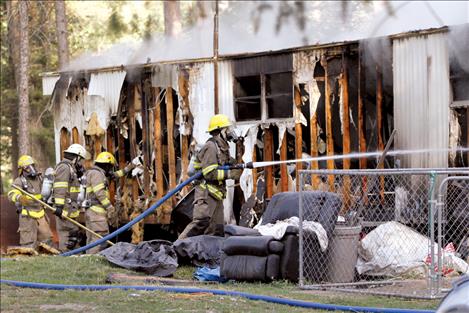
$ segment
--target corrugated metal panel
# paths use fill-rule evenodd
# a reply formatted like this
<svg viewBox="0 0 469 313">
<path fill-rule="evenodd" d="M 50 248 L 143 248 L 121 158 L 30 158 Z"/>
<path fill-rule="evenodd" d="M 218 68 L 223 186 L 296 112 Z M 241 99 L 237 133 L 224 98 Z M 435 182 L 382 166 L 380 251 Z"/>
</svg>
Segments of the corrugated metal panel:
<svg viewBox="0 0 469 313">
<path fill-rule="evenodd" d="M 395 149 L 447 149 L 449 140 L 449 64 L 445 33 L 426 35 L 393 40 L 393 70 L 394 108 L 394 126 L 397 131 L 395 142 Z M 447 157 L 447 152 L 432 153 L 425 154 L 416 154 L 399 157 L 402 167 L 444 167 L 448 166 Z"/>
<path fill-rule="evenodd" d="M 233 95 L 233 84 L 232 61 L 223 61 L 218 63 L 218 86 L 219 88 L 218 93 L 219 113 L 225 114 L 230 117 L 233 121 L 235 120 L 234 111 L 233 104 L 234 106 Z"/>
<path fill-rule="evenodd" d="M 208 127 L 210 118 L 214 115 L 214 81 L 213 77 L 214 75 L 213 63 L 205 62 L 194 65 L 189 71 L 189 100 L 191 112 L 194 118 L 193 137 L 198 144 L 204 144 L 210 135 L 206 132 Z"/>
<path fill-rule="evenodd" d="M 57 76 L 43 76 L 42 79 L 43 95 L 52 95 L 54 89 L 56 84 L 60 77 L 60 75 L 55 75 Z"/>
<path fill-rule="evenodd" d="M 263 56 L 255 57 L 233 60 L 233 67 L 234 77 L 242 76 L 257 75 L 260 73 L 275 73 L 293 71 L 293 61 L 292 54 L 279 54 L 281 55 Z"/>
<path fill-rule="evenodd" d="M 153 66 L 151 78 L 153 88 L 154 87 L 158 87 L 162 88 L 171 87 L 178 92 L 178 72 L 177 65 L 162 64 L 160 65 Z"/>
<path fill-rule="evenodd" d="M 98 95 L 104 98 L 104 101 L 107 107 L 111 108 L 110 114 L 115 115 L 117 114 L 120 95 L 122 85 L 126 75 L 126 71 L 113 71 L 111 72 L 105 72 L 95 73 L 91 74 L 91 76 L 88 91 L 88 95 Z"/>
</svg>

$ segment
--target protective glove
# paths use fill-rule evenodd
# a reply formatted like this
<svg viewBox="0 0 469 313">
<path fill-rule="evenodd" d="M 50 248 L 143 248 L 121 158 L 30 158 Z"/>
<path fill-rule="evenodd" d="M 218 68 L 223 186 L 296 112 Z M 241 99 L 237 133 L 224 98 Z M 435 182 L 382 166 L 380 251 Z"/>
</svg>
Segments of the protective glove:
<svg viewBox="0 0 469 313">
<path fill-rule="evenodd" d="M 240 177 L 243 171 L 242 169 L 230 169 L 227 176 L 229 179 L 238 180 L 239 180 Z"/>
<path fill-rule="evenodd" d="M 56 206 L 55 208 L 54 215 L 59 216 L 57 217 L 62 218 L 63 208 L 63 206 Z"/>
<path fill-rule="evenodd" d="M 106 213 L 108 221 L 108 223 L 111 227 L 116 228 L 119 226 L 119 223 L 117 211 L 114 206 L 113 207 L 112 205 L 107 208 Z"/>
<path fill-rule="evenodd" d="M 124 173 L 125 175 L 132 171 L 137 165 L 136 165 L 132 162 L 130 163 L 128 163 L 124 169 Z"/>
<path fill-rule="evenodd" d="M 21 195 L 20 195 L 18 199 L 19 203 L 23 206 L 30 206 L 35 204 L 34 200 L 32 200 L 29 196 Z"/>
</svg>

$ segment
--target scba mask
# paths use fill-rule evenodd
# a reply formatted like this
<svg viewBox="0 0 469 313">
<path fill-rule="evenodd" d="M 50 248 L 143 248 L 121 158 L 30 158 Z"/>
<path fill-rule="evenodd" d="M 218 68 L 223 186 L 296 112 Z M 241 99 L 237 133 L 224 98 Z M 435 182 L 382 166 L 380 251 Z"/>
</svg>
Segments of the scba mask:
<svg viewBox="0 0 469 313">
<path fill-rule="evenodd" d="M 39 173 L 37 171 L 34 165 L 28 165 L 28 166 L 24 168 L 25 175 L 30 177 L 34 177 L 38 176 Z"/>
<path fill-rule="evenodd" d="M 221 132 L 222 137 L 227 141 L 230 141 L 235 142 L 239 140 L 239 138 L 234 128 L 230 126 L 230 127 L 223 128 Z"/>
</svg>

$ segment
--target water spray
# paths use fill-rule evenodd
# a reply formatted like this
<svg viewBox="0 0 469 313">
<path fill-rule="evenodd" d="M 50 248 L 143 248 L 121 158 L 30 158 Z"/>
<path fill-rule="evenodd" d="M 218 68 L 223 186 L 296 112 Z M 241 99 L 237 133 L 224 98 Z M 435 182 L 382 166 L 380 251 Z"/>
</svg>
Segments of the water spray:
<svg viewBox="0 0 469 313">
<path fill-rule="evenodd" d="M 308 162 L 320 161 L 333 160 L 352 159 L 361 158 L 378 157 L 382 155 L 384 151 L 377 151 L 375 152 L 355 153 L 336 155 L 315 157 L 296 159 L 290 160 L 270 161 L 248 162 L 249 163 L 235 165 L 234 168 L 244 168 L 253 169 L 263 167 L 285 164 Z M 405 150 L 401 150 L 387 151 L 386 156 L 408 155 L 428 153 L 434 153 L 455 151 L 464 152 L 469 152 L 469 148 L 465 147 L 458 147 L 454 149 L 425 149 Z"/>
</svg>

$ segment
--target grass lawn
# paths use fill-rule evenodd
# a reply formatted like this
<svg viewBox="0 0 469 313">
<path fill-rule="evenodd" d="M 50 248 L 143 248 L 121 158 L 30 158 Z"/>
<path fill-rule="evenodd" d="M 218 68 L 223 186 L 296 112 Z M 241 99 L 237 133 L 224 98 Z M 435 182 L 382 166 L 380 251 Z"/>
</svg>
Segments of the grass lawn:
<svg viewBox="0 0 469 313">
<path fill-rule="evenodd" d="M 248 300 L 244 298 L 225 296 L 216 296 L 208 293 L 188 294 L 180 294 L 155 291 L 112 290 L 102 291 L 59 291 L 17 288 L 2 284 L 0 292 L 1 296 L 0 312 L 111 312 L 116 313 L 135 312 L 305 312 L 310 310 L 265 302 Z M 124 273 L 136 275 L 135 272 L 116 267 L 107 262 L 104 258 L 96 256 L 62 257 L 39 256 L 12 260 L 1 260 L 1 278 L 6 279 L 36 282 L 70 284 L 105 284 L 107 275 L 111 273 Z M 420 300 L 406 300 L 394 298 L 338 293 L 329 293 L 299 290 L 294 284 L 281 281 L 269 284 L 255 283 L 231 283 L 207 286 L 199 285 L 194 287 L 232 290 L 315 302 L 348 305 L 403 308 L 433 309 L 437 307 L 438 301 Z M 194 268 L 186 266 L 178 269 L 173 278 L 186 279 L 191 279 Z"/>
</svg>

